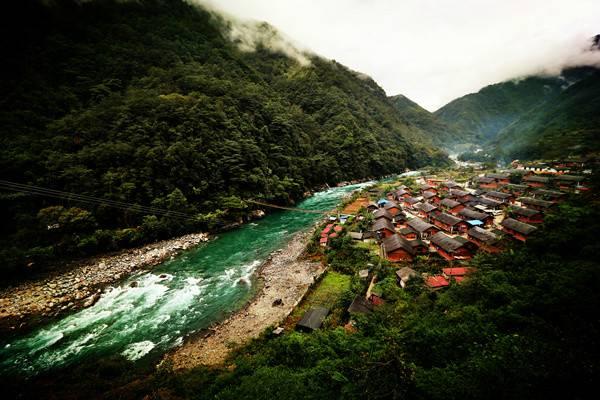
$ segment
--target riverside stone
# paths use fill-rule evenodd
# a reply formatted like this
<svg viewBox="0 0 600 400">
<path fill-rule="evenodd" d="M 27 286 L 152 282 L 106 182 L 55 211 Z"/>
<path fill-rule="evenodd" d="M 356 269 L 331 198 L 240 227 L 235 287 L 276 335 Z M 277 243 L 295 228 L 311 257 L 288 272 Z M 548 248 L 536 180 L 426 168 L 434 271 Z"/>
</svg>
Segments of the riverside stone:
<svg viewBox="0 0 600 400">
<path fill-rule="evenodd" d="M 93 258 L 82 263 L 74 263 L 67 267 L 70 271 L 59 273 L 55 273 L 50 277 L 34 281 L 25 282 L 17 286 L 0 289 L 0 304 L 3 310 L 0 314 L 0 332 L 15 326 L 14 321 L 20 317 L 26 320 L 41 316 L 50 316 L 55 306 L 57 310 L 62 310 L 66 307 L 73 309 L 92 306 L 99 297 L 102 290 L 97 288 L 116 283 L 138 269 L 158 264 L 162 261 L 174 256 L 176 247 L 183 248 L 183 244 L 188 243 L 188 247 L 208 240 L 208 234 L 200 233 L 160 242 L 142 247 L 133 251 L 125 250 L 113 256 Z M 89 287 L 94 288 L 96 294 L 90 296 Z M 45 322 L 42 318 L 36 318 L 35 323 Z"/>
</svg>

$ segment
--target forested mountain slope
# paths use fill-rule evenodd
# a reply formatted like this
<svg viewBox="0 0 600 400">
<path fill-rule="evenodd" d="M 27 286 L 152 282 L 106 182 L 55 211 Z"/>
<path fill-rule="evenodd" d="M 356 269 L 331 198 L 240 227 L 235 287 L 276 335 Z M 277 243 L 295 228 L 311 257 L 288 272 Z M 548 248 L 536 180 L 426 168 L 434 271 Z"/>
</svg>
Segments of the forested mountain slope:
<svg viewBox="0 0 600 400">
<path fill-rule="evenodd" d="M 16 2 L 0 16 L 4 74 L 0 83 L 3 96 L 0 106 L 0 167 L 3 179 L 143 205 L 151 205 L 196 216 L 185 221 L 25 195 L 1 193 L 2 223 L 0 246 L 4 268 L 35 263 L 69 254 L 83 255 L 131 245 L 193 229 L 204 229 L 224 220 L 235 220 L 246 211 L 241 199 L 259 198 L 288 203 L 316 185 L 392 173 L 408 167 L 447 163 L 447 157 L 424 140 L 425 133 L 401 120 L 381 88 L 373 81 L 339 64 L 293 50 L 266 24 L 254 27 L 250 38 L 230 35 L 235 24 L 180 0 L 115 1 L 27 0 Z"/>
<path fill-rule="evenodd" d="M 426 133 L 433 143 L 442 146 L 451 145 L 455 143 L 461 143 L 467 141 L 467 135 L 461 130 L 442 120 L 403 95 L 390 96 L 390 99 L 399 115 L 407 122 L 414 125 Z"/>
<path fill-rule="evenodd" d="M 493 144 L 495 154 L 505 159 L 536 159 L 560 158 L 572 155 L 577 156 L 600 152 L 600 70 L 571 86 L 552 99 L 531 110 L 499 133 Z"/>
<path fill-rule="evenodd" d="M 492 139 L 504 128 L 532 109 L 561 92 L 564 80 L 557 78 L 528 77 L 528 78 L 516 81 L 509 81 L 487 86 L 477 92 L 456 99 L 434 112 L 434 115 L 443 121 L 456 127 L 474 143 L 481 143 Z"/>
</svg>

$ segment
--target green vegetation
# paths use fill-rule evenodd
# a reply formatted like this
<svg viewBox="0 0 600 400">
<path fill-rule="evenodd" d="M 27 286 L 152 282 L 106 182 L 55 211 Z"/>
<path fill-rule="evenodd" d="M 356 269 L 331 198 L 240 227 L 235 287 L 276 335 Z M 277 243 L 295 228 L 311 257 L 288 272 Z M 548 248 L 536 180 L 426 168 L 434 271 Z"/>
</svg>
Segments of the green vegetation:
<svg viewBox="0 0 600 400">
<path fill-rule="evenodd" d="M 4 13 L 2 29 L 5 78 L 2 85 L 0 167 L 2 179 L 138 205 L 158 207 L 171 213 L 166 216 L 28 195 L 1 192 L 2 226 L 0 237 L 3 279 L 10 273 L 30 273 L 45 263 L 125 247 L 194 230 L 214 229 L 244 217 L 250 210 L 244 199 L 254 198 L 283 203 L 293 203 L 307 190 L 322 184 L 382 175 L 424 165 L 448 163 L 445 155 L 424 141 L 425 133 L 399 119 L 380 86 L 338 63 L 307 54 L 300 61 L 270 49 L 271 41 L 283 40 L 266 23 L 256 27 L 256 51 L 243 51 L 228 37 L 232 23 L 181 0 L 116 1 L 23 0 Z M 69 215 L 87 219 L 85 224 L 68 224 Z M 175 218 L 181 212 L 190 218 Z"/>
<path fill-rule="evenodd" d="M 444 121 L 406 97 L 402 95 L 390 96 L 390 100 L 393 104 L 399 116 L 409 123 L 414 125 L 425 132 L 429 133 L 428 138 L 435 144 L 439 146 L 447 146 L 456 143 L 460 143 L 468 141 L 466 133 L 455 126 Z"/>
<path fill-rule="evenodd" d="M 600 106 L 600 73 L 598 69 L 583 67 L 564 70 L 560 77 L 551 78 L 531 77 L 516 81 L 508 81 L 485 87 L 477 93 L 467 95 L 453 101 L 433 114 L 439 119 L 465 133 L 468 141 L 484 147 L 485 151 L 477 152 L 467 151 L 459 156 L 459 160 L 487 162 L 499 159 L 506 161 L 517 159 L 546 159 L 597 154 L 600 150 L 597 139 L 599 119 L 597 111 Z"/>
<path fill-rule="evenodd" d="M 597 138 L 600 134 L 600 117 L 598 111 L 600 107 L 600 70 L 587 78 L 575 83 L 550 101 L 531 110 L 515 122 L 500 132 L 492 144 L 495 154 L 499 157 L 507 160 L 518 159 L 549 159 L 594 154 L 600 153 L 600 142 Z"/>
<path fill-rule="evenodd" d="M 584 398 L 598 377 L 596 356 L 600 325 L 593 312 L 600 304 L 599 272 L 595 255 L 600 249 L 593 235 L 600 230 L 598 207 L 589 207 L 590 198 L 562 206 L 556 214 L 549 216 L 537 239 L 499 255 L 481 255 L 473 263 L 478 272 L 461 285 L 454 284 L 446 291 L 431 293 L 417 284 L 410 285 L 410 290 L 403 291 L 394 286 L 393 270 L 382 275 L 380 285 L 388 302 L 372 315 L 358 319 L 358 333 L 350 334 L 339 328 L 308 334 L 291 333 L 279 338 L 258 340 L 231 360 L 234 370 L 222 374 L 208 386 L 190 383 L 206 375 L 201 369 L 159 384 L 172 387 L 173 393 L 193 398 L 258 398 L 262 396 L 251 390 L 253 383 L 261 382 L 262 393 L 276 393 L 285 386 L 285 398 L 425 398 L 432 399 Z"/>
<path fill-rule="evenodd" d="M 100 388 L 111 388 L 107 395 L 114 398 L 133 399 L 147 396 L 163 399 L 254 399 L 280 396 L 288 399 L 361 398 L 452 399 L 531 399 L 586 398 L 599 378 L 596 355 L 599 349 L 600 323 L 595 316 L 600 303 L 600 272 L 597 261 L 600 245 L 596 239 L 600 228 L 599 198 L 590 195 L 572 197 L 546 218 L 542 228 L 527 244 L 515 243 L 512 249 L 497 255 L 479 255 L 471 262 L 477 271 L 461 284 L 436 292 L 426 290 L 419 279 L 411 280 L 404 291 L 395 284 L 394 269 L 385 264 L 375 272 L 379 275 L 378 288 L 387 302 L 376 308 L 373 314 L 354 316 L 357 332 L 352 332 L 332 323 L 311 334 L 287 331 L 280 337 L 273 337 L 268 333 L 235 352 L 222 369 L 201 368 L 176 374 L 163 370 L 153 374 L 146 370 L 131 371 L 116 360 L 102 360 L 92 366 L 82 365 L 65 371 L 64 379 L 41 377 L 32 385 L 21 385 L 14 380 L 5 384 L 6 394 L 43 390 L 59 398 L 67 394 L 82 397 L 93 395 Z M 308 299 L 315 304 L 328 301 L 338 310 L 345 310 L 354 294 L 364 293 L 364 285 L 350 283 L 350 274 L 329 272 Z M 327 252 L 345 252 L 349 266 L 364 263 L 364 254 L 347 251 L 354 244 L 340 239 L 337 248 Z M 419 264 L 414 268 L 424 271 L 435 267 Z"/>
<path fill-rule="evenodd" d="M 328 271 L 321 280 L 315 286 L 301 303 L 294 310 L 289 318 L 290 323 L 289 327 L 293 329 L 296 322 L 300 320 L 306 311 L 313 307 L 321 306 L 330 309 L 330 313 L 325 324 L 327 326 L 338 326 L 341 320 L 348 303 L 348 297 L 351 301 L 351 294 L 350 292 L 352 280 L 352 276 L 343 274 L 333 271 Z"/>
<path fill-rule="evenodd" d="M 531 77 L 516 81 L 509 81 L 487 86 L 478 92 L 461 97 L 451 102 L 434 112 L 435 116 L 446 123 L 452 125 L 462 132 L 474 143 L 482 143 L 494 138 L 498 133 L 528 111 L 559 93 L 564 82 L 557 78 L 548 78 Z"/>
</svg>

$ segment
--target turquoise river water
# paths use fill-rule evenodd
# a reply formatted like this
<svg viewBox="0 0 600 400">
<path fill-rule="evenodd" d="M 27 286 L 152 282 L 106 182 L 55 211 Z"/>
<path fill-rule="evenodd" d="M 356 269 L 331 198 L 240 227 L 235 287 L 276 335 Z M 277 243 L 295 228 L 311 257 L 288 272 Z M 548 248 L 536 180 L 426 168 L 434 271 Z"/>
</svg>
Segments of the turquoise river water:
<svg viewBox="0 0 600 400">
<path fill-rule="evenodd" d="M 181 343 L 186 335 L 208 327 L 244 305 L 254 293 L 252 276 L 258 266 L 274 251 L 285 246 L 295 233 L 308 228 L 321 218 L 319 214 L 290 211 L 281 211 L 231 231 L 220 234 L 217 238 L 183 253 L 149 271 L 139 272 L 117 286 L 106 289 L 99 301 L 94 305 L 52 322 L 22 337 L 0 344 L 0 372 L 29 375 L 71 365 L 78 362 L 120 354 L 132 361 L 156 359 L 173 347 Z M 332 189 L 320 192 L 298 204 L 300 208 L 326 211 L 335 207 L 344 195 L 368 184 L 361 184 Z M 139 283 L 136 287 L 129 287 L 132 281 Z"/>
</svg>

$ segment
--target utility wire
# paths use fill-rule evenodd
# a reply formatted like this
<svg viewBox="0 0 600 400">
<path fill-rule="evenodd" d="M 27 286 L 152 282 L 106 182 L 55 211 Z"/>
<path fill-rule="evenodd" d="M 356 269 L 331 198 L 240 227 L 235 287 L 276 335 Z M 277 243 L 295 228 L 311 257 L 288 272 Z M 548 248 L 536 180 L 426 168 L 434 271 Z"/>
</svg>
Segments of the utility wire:
<svg viewBox="0 0 600 400">
<path fill-rule="evenodd" d="M 190 214 L 153 207 L 143 206 L 135 204 L 112 200 L 104 199 L 97 197 L 77 194 L 50 189 L 37 186 L 20 184 L 3 180 L 0 180 L 0 189 L 54 198 L 71 201 L 75 201 L 95 205 L 102 205 L 123 210 L 148 214 L 152 214 L 185 220 L 193 220 L 194 216 Z"/>
</svg>

